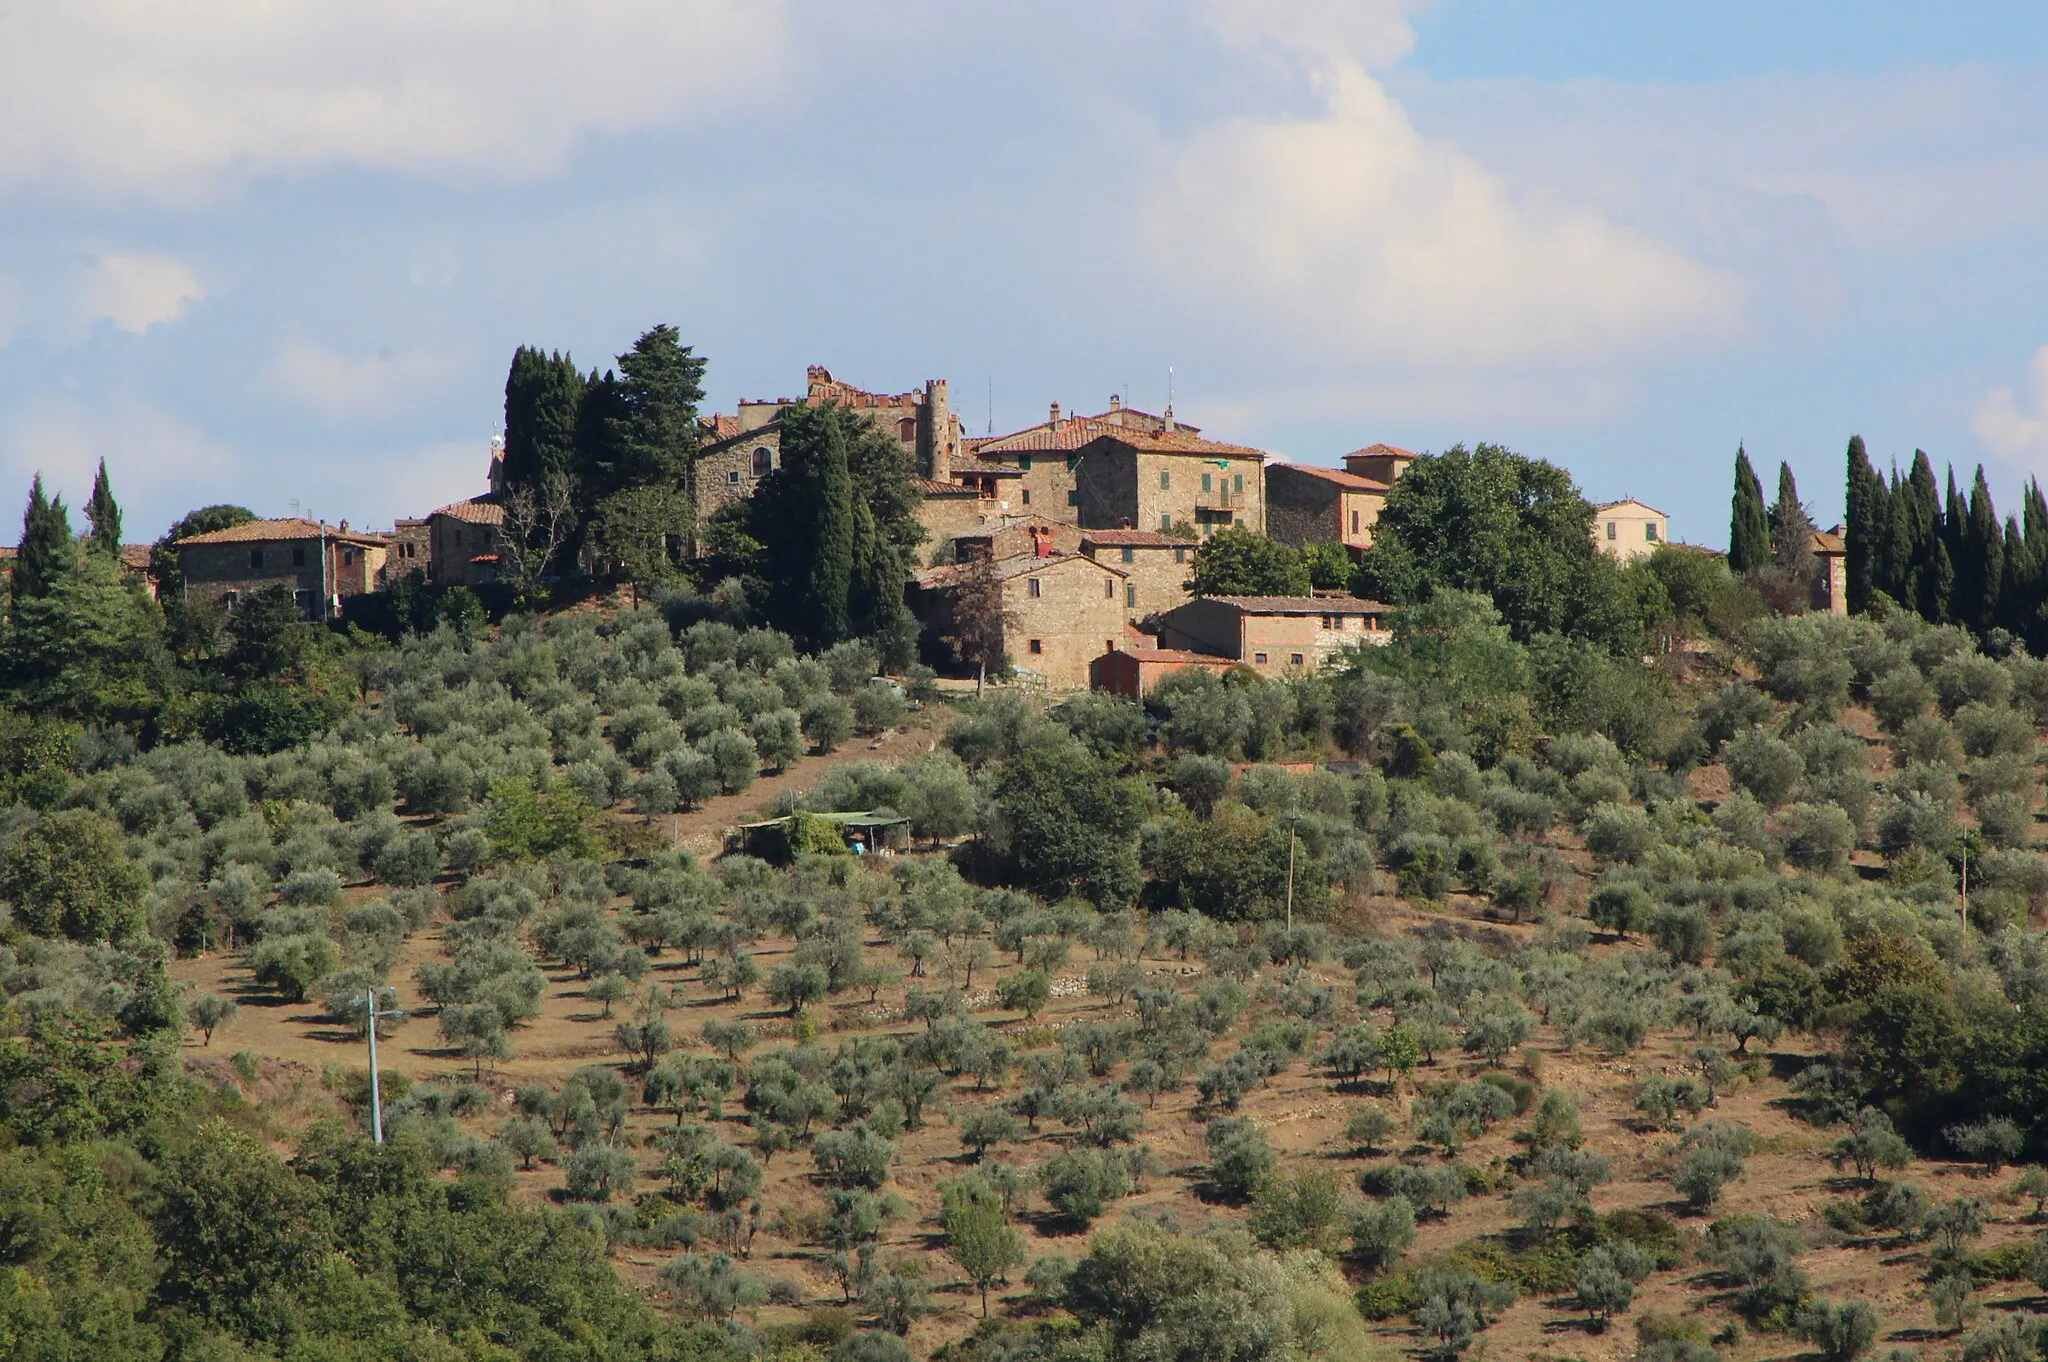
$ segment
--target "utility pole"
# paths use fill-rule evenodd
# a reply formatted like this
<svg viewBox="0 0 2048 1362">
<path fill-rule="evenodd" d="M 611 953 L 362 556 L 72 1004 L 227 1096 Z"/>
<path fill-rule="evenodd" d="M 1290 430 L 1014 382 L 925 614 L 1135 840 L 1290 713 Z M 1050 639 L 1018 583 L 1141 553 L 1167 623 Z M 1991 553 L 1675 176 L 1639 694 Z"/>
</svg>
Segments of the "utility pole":
<svg viewBox="0 0 2048 1362">
<path fill-rule="evenodd" d="M 380 1146 L 383 1142 L 381 1115 L 381 1099 L 376 1030 L 379 1018 L 403 1016 L 403 1012 L 396 1008 L 381 1012 L 375 1004 L 378 992 L 395 993 L 395 988 L 388 986 L 370 986 L 357 1000 L 366 1007 L 372 1108 L 373 1142 Z"/>
<path fill-rule="evenodd" d="M 1966 835 L 1960 842 L 1961 869 L 1960 886 L 1960 904 L 1961 926 L 1966 934 L 1968 930 L 1968 843 Z"/>
</svg>

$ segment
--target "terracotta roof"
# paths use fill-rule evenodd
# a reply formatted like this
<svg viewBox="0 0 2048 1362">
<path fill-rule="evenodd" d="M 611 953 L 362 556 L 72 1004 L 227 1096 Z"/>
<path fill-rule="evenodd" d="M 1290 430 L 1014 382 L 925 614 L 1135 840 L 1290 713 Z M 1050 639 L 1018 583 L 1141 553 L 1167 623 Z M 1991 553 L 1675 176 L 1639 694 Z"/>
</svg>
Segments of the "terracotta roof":
<svg viewBox="0 0 2048 1362">
<path fill-rule="evenodd" d="M 1333 614 L 1366 615 L 1390 613 L 1394 607 L 1381 603 L 1351 596 L 1338 595 L 1306 597 L 1256 596 L 1219 596 L 1203 598 L 1234 606 L 1248 614 L 1289 615 Z"/>
<path fill-rule="evenodd" d="M 971 458 L 962 458 L 951 461 L 952 471 L 957 474 L 972 474 L 1007 477 L 1022 477 L 1021 471 L 1008 465 Z"/>
<path fill-rule="evenodd" d="M 921 494 L 928 497 L 973 497 L 978 498 L 984 495 L 978 488 L 960 483 L 919 478 L 913 478 L 911 481 Z"/>
<path fill-rule="evenodd" d="M 1288 470 L 1331 483 L 1345 490 L 1383 494 L 1390 490 L 1388 484 L 1346 471 L 1314 465 L 1287 463 L 1276 463 L 1269 466 L 1272 471 Z"/>
<path fill-rule="evenodd" d="M 1005 436 L 981 440 L 974 445 L 977 456 L 992 451 L 1008 453 L 1072 452 L 1105 433 L 1123 432 L 1129 429 L 1097 419 L 1075 417 L 1062 419 L 1056 427 L 1048 421 Z"/>
<path fill-rule="evenodd" d="M 1142 663 L 1208 664 L 1227 667 L 1237 665 L 1237 660 L 1227 657 L 1182 649 L 1131 647 L 1113 650 L 1122 652 Z"/>
<path fill-rule="evenodd" d="M 1114 547 L 1198 547 L 1198 541 L 1177 538 L 1157 531 L 1130 529 L 1088 529 L 1081 532 L 1081 542 Z"/>
<path fill-rule="evenodd" d="M 716 438 L 698 446 L 696 453 L 702 454 L 763 438 L 779 440 L 779 429 L 780 413 L 761 425 L 742 431 L 738 430 L 734 421 L 735 429 L 728 433 L 722 433 Z"/>
<path fill-rule="evenodd" d="M 119 556 L 122 565 L 132 570 L 141 570 L 147 568 L 152 559 L 153 546 L 149 544 L 125 544 L 120 547 Z"/>
<path fill-rule="evenodd" d="M 1626 497 L 1619 500 L 1595 504 L 1595 511 L 1604 511 L 1626 505 L 1635 505 L 1662 517 L 1667 513 L 1631 497 Z"/>
<path fill-rule="evenodd" d="M 1825 531 L 1816 529 L 1812 533 L 1811 547 L 1813 552 L 1819 555 L 1845 555 L 1847 551 L 1846 541 L 1838 531 Z"/>
<path fill-rule="evenodd" d="M 362 544 L 375 544 L 383 542 L 372 537 L 301 518 L 259 519 L 224 529 L 190 536 L 177 541 L 179 545 L 276 542 L 323 537 Z"/>
<path fill-rule="evenodd" d="M 1378 443 L 1353 451 L 1343 456 L 1344 458 L 1359 457 L 1383 457 L 1392 456 L 1413 459 L 1418 457 L 1414 452 L 1384 443 Z"/>
<path fill-rule="evenodd" d="M 1053 566 L 1060 566 L 1073 562 L 1082 562 L 1121 578 L 1128 575 L 1109 565 L 1080 554 L 1059 552 L 1042 558 L 1029 549 L 994 561 L 991 565 L 996 580 L 1005 581 Z M 969 565 L 954 564 L 931 569 L 915 576 L 916 585 L 925 589 L 943 589 L 958 582 L 966 573 Z"/>
<path fill-rule="evenodd" d="M 444 516 L 466 523 L 486 525 L 502 525 L 504 518 L 504 508 L 484 495 L 444 506 L 430 512 L 430 518 Z"/>
<path fill-rule="evenodd" d="M 739 433 L 739 425 L 737 416 L 722 414 L 716 414 L 700 422 L 700 427 L 712 440 L 723 440 Z"/>
<path fill-rule="evenodd" d="M 1251 447 L 1204 439 L 1179 430 L 1155 433 L 1118 427 L 1102 427 L 1092 442 L 1103 441 L 1121 444 L 1143 453 L 1184 454 L 1201 457 L 1242 457 L 1263 460 L 1270 456 L 1264 451 Z"/>
</svg>

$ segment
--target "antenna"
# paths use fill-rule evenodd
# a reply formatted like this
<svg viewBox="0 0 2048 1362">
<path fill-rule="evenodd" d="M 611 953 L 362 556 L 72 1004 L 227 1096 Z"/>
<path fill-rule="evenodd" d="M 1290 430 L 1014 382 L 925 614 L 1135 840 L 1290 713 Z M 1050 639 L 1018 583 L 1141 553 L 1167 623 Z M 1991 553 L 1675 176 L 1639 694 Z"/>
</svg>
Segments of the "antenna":
<svg viewBox="0 0 2048 1362">
<path fill-rule="evenodd" d="M 1169 365 L 1166 405 L 1166 414 L 1171 415 L 1173 407 L 1174 367 Z"/>
<path fill-rule="evenodd" d="M 985 434 L 991 437 L 993 432 L 992 413 L 992 394 L 993 390 L 992 373 L 988 376 L 987 401 L 987 422 Z"/>
</svg>

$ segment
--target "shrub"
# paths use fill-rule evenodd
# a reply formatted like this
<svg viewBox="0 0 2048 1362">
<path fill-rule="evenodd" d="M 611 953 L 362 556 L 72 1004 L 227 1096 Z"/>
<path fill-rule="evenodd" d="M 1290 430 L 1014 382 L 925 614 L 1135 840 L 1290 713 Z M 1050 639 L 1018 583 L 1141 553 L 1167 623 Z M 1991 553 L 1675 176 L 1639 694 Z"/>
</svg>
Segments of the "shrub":
<svg viewBox="0 0 2048 1362">
<path fill-rule="evenodd" d="M 1211 1121 L 1204 1135 L 1210 1158 L 1210 1178 L 1226 1195 L 1240 1200 L 1249 1197 L 1277 1165 L 1277 1158 L 1261 1130 L 1246 1118 L 1226 1117 Z"/>
<path fill-rule="evenodd" d="M 1126 1157 L 1107 1150 L 1082 1148 L 1063 1150 L 1044 1161 L 1038 1168 L 1039 1187 L 1049 1203 L 1066 1218 L 1086 1224 L 1102 1216 L 1108 1202 L 1128 1196 L 1133 1186 Z"/>
<path fill-rule="evenodd" d="M 1396 1195 L 1365 1207 L 1353 1218 L 1351 1232 L 1354 1258 L 1369 1271 L 1383 1272 L 1393 1268 L 1416 1237 L 1414 1209 L 1406 1198 Z"/>
<path fill-rule="evenodd" d="M 1587 849 L 1603 859 L 1633 863 L 1648 855 L 1658 842 L 1656 831 L 1647 813 L 1633 806 L 1615 803 L 1604 803 L 1595 807 L 1586 819 L 1583 830 Z"/>
<path fill-rule="evenodd" d="M 1789 798 L 1804 772 L 1805 764 L 1798 751 L 1760 726 L 1754 726 L 1740 733 L 1727 744 L 1724 755 L 1731 781 L 1769 807 L 1775 807 Z"/>
<path fill-rule="evenodd" d="M 1848 813 L 1836 805 L 1799 803 L 1785 809 L 1783 846 L 1786 860 L 1797 867 L 1823 874 L 1836 874 L 1845 866 L 1855 845 L 1855 827 Z"/>
<path fill-rule="evenodd" d="M 1802 1307 L 1794 1318 L 1797 1332 L 1816 1346 L 1825 1362 L 1852 1362 L 1873 1347 L 1879 1330 L 1880 1318 L 1875 1308 L 1862 1300 L 1834 1306 L 1824 1301 L 1813 1301 Z"/>
</svg>

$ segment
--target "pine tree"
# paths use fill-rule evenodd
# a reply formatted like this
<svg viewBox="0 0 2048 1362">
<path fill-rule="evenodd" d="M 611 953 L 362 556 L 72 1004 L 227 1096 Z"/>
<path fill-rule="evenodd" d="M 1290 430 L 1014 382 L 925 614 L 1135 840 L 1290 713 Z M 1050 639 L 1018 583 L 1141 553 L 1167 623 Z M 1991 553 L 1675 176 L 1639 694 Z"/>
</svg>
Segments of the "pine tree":
<svg viewBox="0 0 2048 1362">
<path fill-rule="evenodd" d="M 99 464 L 86 513 L 92 528 L 91 549 L 119 561 L 122 530 L 122 514 L 113 494 L 104 459 Z"/>
<path fill-rule="evenodd" d="M 1770 563 L 1770 527 L 1760 484 L 1744 449 L 1739 445 L 1735 475 L 1735 491 L 1732 499 L 1729 562 L 1731 569 L 1740 574 L 1762 569 Z"/>
<path fill-rule="evenodd" d="M 60 496 L 52 500 L 46 496 L 39 471 L 34 478 L 23 522 L 23 532 L 10 585 L 11 601 L 16 602 L 48 595 L 60 577 L 74 566 L 74 542 L 67 511 Z"/>
<path fill-rule="evenodd" d="M 629 352 L 618 356 L 618 412 L 613 417 L 608 492 L 658 482 L 686 485 L 696 442 L 697 407 L 704 395 L 702 380 L 708 362 L 680 343 L 678 329 L 661 324 L 641 335 Z"/>
<path fill-rule="evenodd" d="M 1963 537 L 1968 578 L 1959 582 L 1965 623 L 1981 632 L 1997 626 L 2001 597 L 2004 551 L 2003 539 L 1983 468 L 1979 464 L 1971 491 Z"/>
<path fill-rule="evenodd" d="M 1889 590 L 1889 540 L 1890 520 L 1887 488 L 1869 461 L 1861 435 L 1851 437 L 1847 452 L 1847 470 L 1845 531 L 1847 542 L 1847 590 L 1849 610 L 1856 613 L 1867 611 L 1876 592 Z"/>
<path fill-rule="evenodd" d="M 509 488 L 536 486 L 546 475 L 557 471 L 573 473 L 576 461 L 578 420 L 585 383 L 570 356 L 521 345 L 513 357 L 505 386 L 505 449 L 504 478 Z"/>
</svg>

